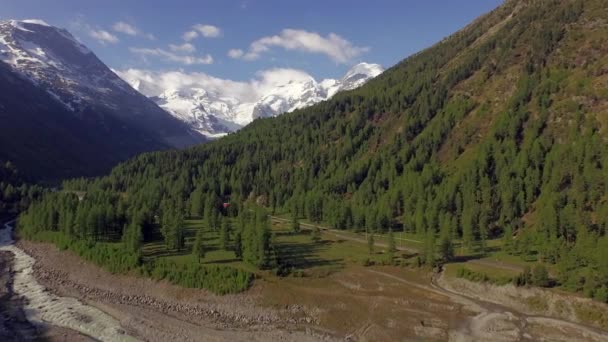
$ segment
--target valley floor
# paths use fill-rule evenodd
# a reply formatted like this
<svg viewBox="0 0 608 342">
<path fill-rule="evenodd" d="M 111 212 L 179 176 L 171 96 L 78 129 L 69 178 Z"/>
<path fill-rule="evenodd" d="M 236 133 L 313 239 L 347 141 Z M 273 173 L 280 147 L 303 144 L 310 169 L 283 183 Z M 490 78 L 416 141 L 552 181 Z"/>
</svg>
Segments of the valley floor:
<svg viewBox="0 0 608 342">
<path fill-rule="evenodd" d="M 608 341 L 608 334 L 598 329 L 571 322 L 548 310 L 554 318 L 522 313 L 527 308 L 510 300 L 504 289 L 490 286 L 479 288 L 476 284 L 444 277 L 432 277 L 427 273 L 396 267 L 367 267 L 352 265 L 330 275 L 299 278 L 295 277 L 282 278 L 268 277 L 256 280 L 253 287 L 245 293 L 237 295 L 216 296 L 200 290 L 186 289 L 166 283 L 128 275 L 113 275 L 67 252 L 57 250 L 53 245 L 20 241 L 17 245 L 36 259 L 34 273 L 39 282 L 56 294 L 76 298 L 105 312 L 117 319 L 128 334 L 143 340 L 154 341 L 260 341 L 365 340 L 382 341 L 408 339 L 467 341 L 491 340 L 496 341 L 540 340 L 559 341 L 585 340 L 590 341 Z"/>
</svg>

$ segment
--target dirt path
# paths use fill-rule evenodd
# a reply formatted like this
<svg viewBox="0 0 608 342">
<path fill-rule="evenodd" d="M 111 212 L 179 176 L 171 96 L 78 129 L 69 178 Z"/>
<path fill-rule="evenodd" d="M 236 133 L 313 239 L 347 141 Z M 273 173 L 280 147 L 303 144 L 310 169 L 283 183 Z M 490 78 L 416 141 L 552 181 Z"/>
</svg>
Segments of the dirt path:
<svg viewBox="0 0 608 342">
<path fill-rule="evenodd" d="M 460 291 L 447 280 L 444 272 L 432 278 L 431 285 L 449 295 L 460 297 L 472 301 L 485 309 L 469 323 L 469 334 L 475 336 L 488 336 L 488 331 L 494 334 L 496 330 L 492 328 L 492 316 L 500 320 L 506 320 L 518 328 L 516 332 L 519 340 L 537 340 L 542 338 L 550 340 L 566 340 L 574 338 L 587 341 L 608 341 L 608 332 L 598 328 L 569 319 L 564 319 L 558 316 L 554 317 L 547 315 L 555 313 L 546 312 L 542 315 L 528 312 L 522 305 L 517 305 L 516 301 L 512 300 L 508 296 L 504 296 L 505 288 L 488 284 L 482 284 L 485 291 L 481 292 L 476 288 L 479 284 L 460 279 L 451 280 L 472 286 L 468 291 Z M 537 293 L 544 293 L 551 296 L 550 291 L 539 289 L 531 289 L 521 288 L 516 290 L 518 297 L 522 297 L 525 292 L 534 292 L 533 298 L 537 298 Z M 568 301 L 576 301 L 576 297 L 568 296 Z"/>
<path fill-rule="evenodd" d="M 573 322 L 551 317 L 524 314 L 506 305 L 489 302 L 444 287 L 443 274 L 434 278 L 429 286 L 405 279 L 396 275 L 374 269 L 368 269 L 367 272 L 374 275 L 391 279 L 406 285 L 411 288 L 416 288 L 443 296 L 461 305 L 467 310 L 474 314 L 470 317 L 466 318 L 460 327 L 449 332 L 449 340 L 454 341 L 534 341 L 538 340 L 561 341 L 583 340 L 588 341 L 608 341 L 608 333 L 599 329 Z"/>
<path fill-rule="evenodd" d="M 487 340 L 500 341 L 533 341 L 542 339 L 557 340 L 581 339 L 588 341 L 608 341 L 608 333 L 599 329 L 578 323 L 551 317 L 529 315 L 517 311 L 506 305 L 486 301 L 445 287 L 444 274 L 432 278 L 431 286 L 429 287 L 412 282 L 391 274 L 375 270 L 368 270 L 374 274 L 390 278 L 411 286 L 420 288 L 446 296 L 470 310 L 477 313 L 474 317 L 467 319 L 465 323 L 460 329 L 450 332 L 450 340 L 461 341 Z"/>
<path fill-rule="evenodd" d="M 358 242 L 362 243 L 367 244 L 367 240 L 349 235 L 340 230 L 322 226 L 318 225 L 314 225 L 306 223 L 300 223 L 300 226 L 305 227 L 309 229 L 313 229 L 316 227 L 323 231 L 328 232 L 337 237 L 342 238 L 346 240 Z M 401 246 L 396 246 L 396 250 L 403 251 L 410 253 L 418 253 L 419 249 L 411 247 Z M 288 223 L 291 221 L 285 219 L 270 215 L 271 219 L 283 223 Z M 376 241 L 373 246 L 388 248 L 388 244 Z M 413 242 L 417 243 L 421 243 L 420 241 L 409 239 L 399 239 L 401 240 Z"/>
</svg>

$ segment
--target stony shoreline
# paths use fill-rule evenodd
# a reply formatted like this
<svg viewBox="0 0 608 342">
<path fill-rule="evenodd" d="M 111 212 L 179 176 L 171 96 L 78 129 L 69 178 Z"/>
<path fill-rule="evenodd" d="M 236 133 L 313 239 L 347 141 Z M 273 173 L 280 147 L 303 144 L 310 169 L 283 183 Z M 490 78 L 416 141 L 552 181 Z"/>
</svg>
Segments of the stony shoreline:
<svg viewBox="0 0 608 342">
<path fill-rule="evenodd" d="M 0 340 L 6 341 L 13 340 L 17 341 L 32 340 L 59 341 L 93 341 L 90 338 L 72 330 L 51 325 L 35 325 L 28 321 L 25 315 L 23 308 L 25 299 L 14 294 L 12 287 L 12 282 L 13 272 L 12 265 L 14 258 L 13 253 L 2 251 L 0 254 Z"/>
<path fill-rule="evenodd" d="M 263 308 L 255 303 L 255 293 L 223 296 L 216 296 L 201 290 L 185 289 L 161 282 L 134 276 L 111 274 L 65 251 L 58 251 L 53 245 L 19 240 L 16 245 L 37 260 L 34 266 L 34 276 L 48 290 L 56 295 L 74 297 L 90 305 L 96 306 L 120 319 L 122 325 L 129 334 L 144 340 L 154 340 L 154 335 L 149 330 L 154 328 L 155 321 L 170 318 L 188 326 L 193 331 L 182 335 L 172 334 L 169 327 L 163 326 L 159 340 L 169 338 L 180 340 L 194 340 L 203 339 L 203 335 L 195 338 L 200 329 L 207 333 L 206 337 L 218 335 L 217 340 L 228 340 L 238 335 L 240 340 L 252 340 L 246 336 L 254 336 L 254 340 L 261 338 L 275 338 L 293 340 L 332 340 L 331 336 L 316 327 L 318 319 L 303 306 L 293 305 L 279 309 Z M 134 315 L 143 315 L 144 311 L 153 322 L 141 322 L 134 319 Z"/>
</svg>

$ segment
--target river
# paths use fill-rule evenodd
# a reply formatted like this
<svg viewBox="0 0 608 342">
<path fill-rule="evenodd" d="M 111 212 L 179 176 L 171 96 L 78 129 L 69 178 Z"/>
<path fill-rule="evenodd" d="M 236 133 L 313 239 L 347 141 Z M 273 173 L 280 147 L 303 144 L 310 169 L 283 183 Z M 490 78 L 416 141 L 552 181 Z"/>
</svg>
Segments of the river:
<svg viewBox="0 0 608 342">
<path fill-rule="evenodd" d="M 24 309 L 27 319 L 34 324 L 48 324 L 68 328 L 74 330 L 98 340 L 105 341 L 136 341 L 136 339 L 126 334 L 116 319 L 93 306 L 87 305 L 74 298 L 57 296 L 51 293 L 38 283 L 33 274 L 33 266 L 36 260 L 16 246 L 12 237 L 14 219 L 4 225 L 4 229 L 0 229 L 0 250 L 14 253 L 13 278 L 13 289 L 14 293 L 26 299 Z"/>
</svg>

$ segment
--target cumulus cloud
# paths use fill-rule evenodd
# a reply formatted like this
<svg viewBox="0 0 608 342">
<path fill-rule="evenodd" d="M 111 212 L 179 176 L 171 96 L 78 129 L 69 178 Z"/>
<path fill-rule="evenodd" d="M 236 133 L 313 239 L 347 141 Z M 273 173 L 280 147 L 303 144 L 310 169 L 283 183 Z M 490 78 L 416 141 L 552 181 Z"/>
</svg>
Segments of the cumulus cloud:
<svg viewBox="0 0 608 342">
<path fill-rule="evenodd" d="M 244 53 L 243 50 L 239 49 L 230 49 L 227 54 L 229 57 L 237 59 L 242 57 Z"/>
<path fill-rule="evenodd" d="M 221 34 L 221 29 L 215 26 L 206 24 L 197 24 L 192 26 L 192 30 L 186 32 L 182 35 L 182 39 L 187 42 L 196 39 L 199 35 L 207 38 L 218 38 Z"/>
<path fill-rule="evenodd" d="M 196 31 L 187 31 L 182 35 L 182 39 L 187 42 L 192 40 L 198 37 L 198 32 Z"/>
<path fill-rule="evenodd" d="M 112 27 L 114 31 L 122 33 L 133 36 L 136 36 L 138 33 L 138 29 L 135 27 L 127 23 L 120 21 L 121 22 L 116 22 Z"/>
<path fill-rule="evenodd" d="M 170 50 L 174 52 L 185 53 L 192 53 L 196 51 L 196 50 L 195 46 L 189 43 L 185 43 L 180 45 L 173 44 L 169 44 L 169 46 Z"/>
<path fill-rule="evenodd" d="M 279 47 L 288 50 L 292 50 L 310 53 L 322 54 L 327 56 L 337 63 L 346 63 L 365 52 L 369 51 L 369 47 L 359 47 L 335 33 L 330 33 L 324 37 L 316 33 L 303 30 L 289 29 L 284 29 L 277 35 L 263 37 L 251 43 L 247 52 L 239 55 L 235 53 L 233 58 L 241 58 L 245 60 L 256 60 L 264 53 L 269 51 L 272 47 Z"/>
<path fill-rule="evenodd" d="M 142 32 L 140 29 L 135 26 L 125 22 L 121 21 L 115 23 L 112 27 L 112 29 L 116 32 L 122 33 L 131 36 L 141 36 L 146 38 L 150 40 L 154 40 L 155 39 L 154 35 L 147 33 Z"/>
<path fill-rule="evenodd" d="M 212 25 L 208 25 L 198 24 L 193 26 L 193 29 L 197 30 L 199 33 L 205 37 L 210 38 L 215 38 L 220 36 L 221 32 L 221 30 L 217 27 Z"/>
<path fill-rule="evenodd" d="M 271 89 L 288 83 L 295 80 L 308 80 L 313 78 L 304 71 L 293 69 L 277 68 L 256 72 L 255 77 L 247 81 L 236 81 L 214 77 L 207 74 L 198 72 L 188 73 L 181 71 L 174 71 L 162 72 L 138 69 L 114 70 L 114 72 L 146 96 L 157 96 L 168 89 L 175 90 L 194 88 L 201 88 L 222 96 L 235 98 L 244 103 L 257 101 Z"/>
<path fill-rule="evenodd" d="M 212 56 L 208 54 L 201 57 L 194 56 L 188 55 L 179 55 L 175 53 L 159 48 L 141 48 L 131 47 L 130 50 L 133 53 L 143 56 L 151 56 L 158 57 L 166 61 L 176 62 L 187 65 L 204 64 L 212 64 L 213 60 Z"/>
<path fill-rule="evenodd" d="M 107 31 L 100 29 L 98 30 L 92 29 L 89 30 L 89 35 L 93 38 L 97 40 L 100 44 L 104 45 L 107 43 L 114 44 L 119 42 L 119 39 L 114 35 Z"/>
</svg>

